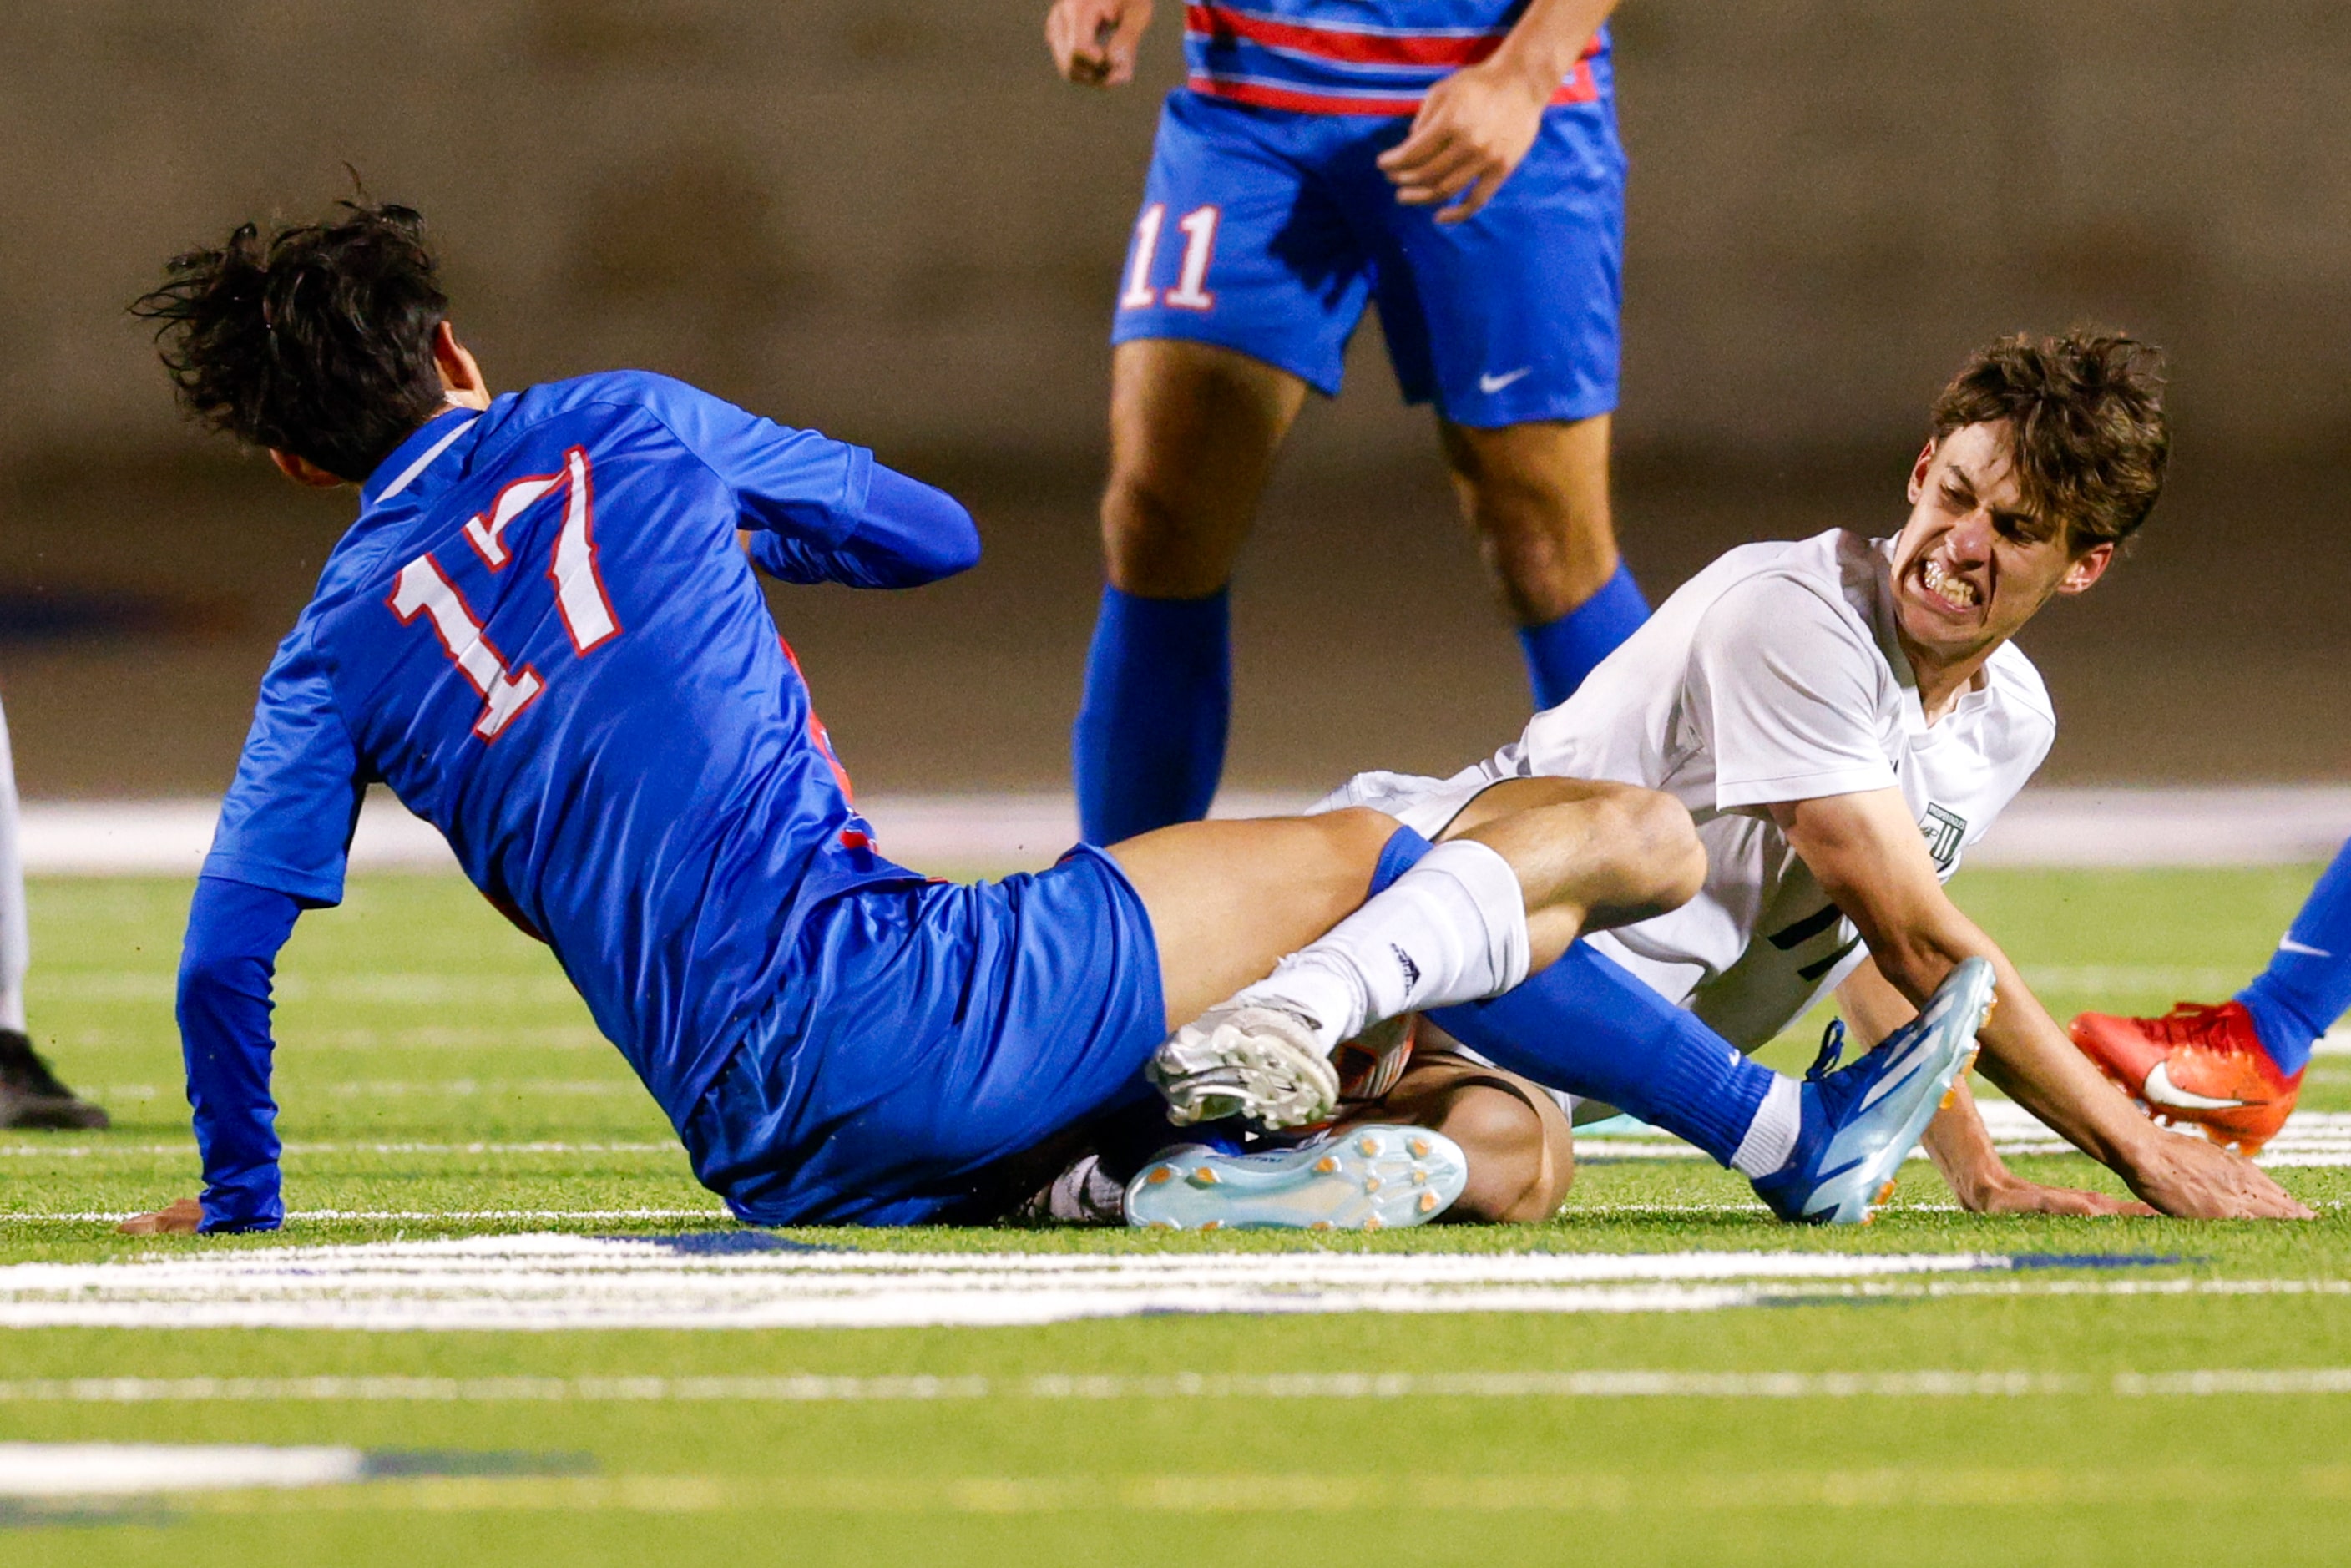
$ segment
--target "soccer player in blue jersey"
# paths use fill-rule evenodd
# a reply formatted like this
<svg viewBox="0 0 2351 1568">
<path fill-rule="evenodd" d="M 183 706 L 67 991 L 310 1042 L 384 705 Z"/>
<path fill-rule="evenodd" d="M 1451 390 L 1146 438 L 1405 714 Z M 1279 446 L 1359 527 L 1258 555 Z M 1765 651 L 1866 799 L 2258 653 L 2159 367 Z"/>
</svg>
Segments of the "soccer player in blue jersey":
<svg viewBox="0 0 2351 1568">
<path fill-rule="evenodd" d="M 269 1229 L 284 1218 L 268 1032 L 273 962 L 302 910 L 337 903 L 361 791 L 380 780 L 445 835 L 468 877 L 518 926 L 542 939 L 677 1130 L 699 1178 L 747 1221 L 898 1223 L 1000 1216 L 1061 1162 L 1056 1141 L 1162 1092 L 1187 1116 L 1273 1111 L 1334 1088 L 1326 1051 L 1309 1060 L 1188 1066 L 1168 1032 L 1281 965 L 1323 976 L 1334 1002 L 1311 1027 L 1351 1036 L 1404 1012 L 1499 995 L 1558 957 L 1580 930 L 1660 913 L 1689 895 L 1704 861 L 1684 810 L 1653 791 L 1554 779 L 1499 787 L 1478 824 L 1434 848 L 1377 811 L 1181 826 L 1067 857 L 1050 872 L 966 887 L 923 878 L 878 854 L 751 573 L 876 589 L 919 585 L 973 565 L 978 538 L 962 507 L 851 445 L 775 424 L 676 382 L 636 371 L 591 375 L 495 397 L 455 333 L 413 213 L 354 205 L 338 219 L 184 255 L 138 309 L 157 321 L 183 403 L 308 485 L 359 484 L 360 512 L 272 664 L 188 916 L 178 1008 L 205 1191 L 130 1223 L 136 1231 Z M 1800 1116 L 1762 1117 L 1771 1079 L 1703 1030 L 1664 1062 L 1674 1092 L 1656 1114 L 1677 1132 L 1771 1151 L 1749 1164 L 1792 1216 L 1861 1218 L 1877 1165 L 1897 1161 L 1970 1051 L 1980 993 L 1846 1071 Z M 1354 1209 L 1344 1223 L 1426 1219 L 1462 1187 L 1462 1160 L 1443 1136 L 1387 1128 L 1283 1166 L 1270 1222 L 1308 1223 L 1302 1202 L 1395 1169 L 1404 1210 Z M 1546 1025 L 1588 1030 L 1608 1020 L 1567 1009 Z"/>
<path fill-rule="evenodd" d="M 1108 570 L 1072 743 L 1081 822 L 1093 843 L 1205 815 L 1223 766 L 1230 688 L 1227 591 L 1275 456 L 1309 390 L 1336 394 L 1345 343 L 1373 303 L 1406 400 L 1436 404 L 1443 455 L 1522 643 L 1539 709 L 1556 705 L 1647 615 L 1615 546 L 1607 489 L 1610 419 L 1617 399 L 1624 162 L 1615 130 L 1606 0 L 1207 0 L 1185 6 L 1188 80 L 1167 99 L 1117 298 L 1111 404 L 1112 466 L 1101 509 Z M 1102 87 L 1129 81 L 1151 0 L 1054 0 L 1046 28 L 1056 64 L 1069 80 Z"/>
<path fill-rule="evenodd" d="M 2085 1013 L 2074 1019 L 2071 1033 L 2075 1043 L 2107 1076 L 2162 1122 L 2199 1128 L 2214 1141 L 2252 1155 L 2277 1134 L 2295 1105 L 2305 1068 L 2319 1039 L 2351 1009 L 2351 844 L 2346 844 L 2320 879 L 2262 972 L 2229 1001 L 2216 1005 L 2180 1002 L 2162 1019 Z"/>
</svg>

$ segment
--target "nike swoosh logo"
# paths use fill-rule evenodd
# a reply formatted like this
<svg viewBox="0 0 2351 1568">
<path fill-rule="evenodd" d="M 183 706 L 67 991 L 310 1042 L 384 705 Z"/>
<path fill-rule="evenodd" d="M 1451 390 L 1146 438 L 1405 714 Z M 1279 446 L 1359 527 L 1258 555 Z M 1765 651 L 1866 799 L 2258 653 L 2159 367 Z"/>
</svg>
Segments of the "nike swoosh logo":
<svg viewBox="0 0 2351 1568">
<path fill-rule="evenodd" d="M 1479 391 L 1486 395 L 1495 394 L 1531 373 L 1534 366 L 1529 365 L 1501 375 L 1481 374 L 1479 382 Z"/>
<path fill-rule="evenodd" d="M 2208 1097 L 2178 1088 L 2170 1081 L 2167 1062 L 2158 1061 L 2148 1073 L 2143 1085 L 2142 1095 L 2149 1103 L 2181 1110 L 2215 1110 L 2238 1108 L 2250 1103 L 2241 1100 Z"/>
<path fill-rule="evenodd" d="M 2288 936 L 2279 942 L 2278 950 L 2283 952 L 2327 958 L 2334 957 L 2333 954 L 2325 950 L 2300 943 Z"/>
</svg>

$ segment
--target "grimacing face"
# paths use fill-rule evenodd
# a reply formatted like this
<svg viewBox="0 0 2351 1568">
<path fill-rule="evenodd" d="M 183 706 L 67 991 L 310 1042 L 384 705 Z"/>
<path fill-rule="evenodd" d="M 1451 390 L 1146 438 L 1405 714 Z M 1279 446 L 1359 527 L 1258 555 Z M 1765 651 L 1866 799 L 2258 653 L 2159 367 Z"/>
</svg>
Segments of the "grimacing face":
<svg viewBox="0 0 2351 1568">
<path fill-rule="evenodd" d="M 1920 677 L 1988 653 L 2013 634 L 2054 594 L 2084 592 L 2102 575 L 2114 552 L 2109 543 L 2074 556 L 2062 520 L 2036 516 L 2023 502 L 2010 458 L 2006 423 L 1967 425 L 1926 446 L 1908 480 L 1911 513 L 1896 543 L 1891 570 L 1901 635 Z"/>
</svg>

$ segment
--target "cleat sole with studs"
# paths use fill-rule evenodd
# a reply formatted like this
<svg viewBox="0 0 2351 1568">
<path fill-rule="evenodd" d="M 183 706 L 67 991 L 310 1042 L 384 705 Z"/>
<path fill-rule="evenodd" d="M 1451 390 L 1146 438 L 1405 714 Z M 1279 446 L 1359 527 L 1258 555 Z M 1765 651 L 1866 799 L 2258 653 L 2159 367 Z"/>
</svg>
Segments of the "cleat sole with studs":
<svg viewBox="0 0 2351 1568">
<path fill-rule="evenodd" d="M 1128 1221 L 1133 1228 L 1196 1230 L 1235 1228 L 1374 1229 L 1417 1225 L 1437 1218 L 1458 1198 L 1467 1180 L 1467 1158 L 1452 1141 L 1427 1130 L 1374 1124 L 1276 1151 L 1243 1155 L 1220 1154 L 1196 1145 L 1165 1151 L 1129 1184 L 1125 1198 Z"/>
</svg>

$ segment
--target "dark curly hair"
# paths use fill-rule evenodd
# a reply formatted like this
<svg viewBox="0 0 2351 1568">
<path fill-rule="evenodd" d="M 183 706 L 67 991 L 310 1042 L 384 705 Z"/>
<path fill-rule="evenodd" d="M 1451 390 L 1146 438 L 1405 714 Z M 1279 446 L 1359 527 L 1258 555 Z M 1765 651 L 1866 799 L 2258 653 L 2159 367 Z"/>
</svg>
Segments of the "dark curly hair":
<svg viewBox="0 0 2351 1568">
<path fill-rule="evenodd" d="M 2079 555 L 2102 543 L 2119 543 L 2139 528 L 2160 496 L 2169 453 L 2160 351 L 2130 337 L 2074 330 L 2058 339 L 2016 334 L 1980 350 L 1938 396 L 1932 412 L 1933 434 L 1938 440 L 1967 425 L 2006 423 L 2010 453 L 2022 497 L 2037 515 L 2063 524 L 2071 553 Z"/>
<path fill-rule="evenodd" d="M 447 312 L 419 214 L 406 207 L 345 201 L 330 222 L 280 227 L 265 240 L 252 223 L 237 227 L 219 248 L 189 251 L 168 263 L 168 280 L 131 305 L 132 314 L 155 322 L 159 351 L 184 409 L 211 426 L 255 445 L 286 451 L 348 480 L 362 480 L 445 401 L 433 350 L 435 329 Z"/>
</svg>

